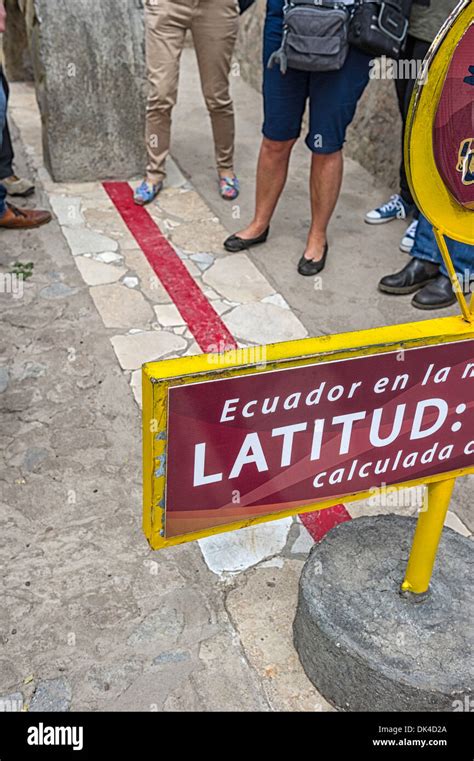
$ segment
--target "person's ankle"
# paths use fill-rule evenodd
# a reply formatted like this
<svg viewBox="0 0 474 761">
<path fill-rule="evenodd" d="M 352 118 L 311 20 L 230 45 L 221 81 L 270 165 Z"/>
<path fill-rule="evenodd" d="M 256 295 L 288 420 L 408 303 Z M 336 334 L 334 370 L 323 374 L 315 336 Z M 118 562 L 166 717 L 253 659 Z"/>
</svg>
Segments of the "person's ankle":
<svg viewBox="0 0 474 761">
<path fill-rule="evenodd" d="M 327 242 L 326 233 L 311 233 L 308 237 L 305 249 L 304 256 L 309 259 L 317 261 L 323 257 Z"/>
<path fill-rule="evenodd" d="M 258 237 L 264 233 L 267 229 L 269 227 L 269 223 L 265 221 L 258 220 L 254 220 L 244 229 L 249 232 L 249 237 Z"/>
<path fill-rule="evenodd" d="M 315 231 L 311 229 L 308 234 L 307 241 L 307 245 L 321 246 L 322 245 L 324 246 L 327 240 L 327 230 L 322 231 L 320 230 Z"/>
</svg>

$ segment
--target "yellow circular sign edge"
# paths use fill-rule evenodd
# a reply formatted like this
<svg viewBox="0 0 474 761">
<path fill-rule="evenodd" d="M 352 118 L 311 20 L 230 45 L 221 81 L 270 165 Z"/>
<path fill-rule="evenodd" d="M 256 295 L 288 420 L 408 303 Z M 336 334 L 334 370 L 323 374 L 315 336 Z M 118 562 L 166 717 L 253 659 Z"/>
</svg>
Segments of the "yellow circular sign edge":
<svg viewBox="0 0 474 761">
<path fill-rule="evenodd" d="M 411 191 L 417 206 L 433 226 L 451 238 L 460 242 L 474 245 L 474 215 L 472 211 L 459 204 L 447 189 L 436 165 L 433 148 L 433 123 L 448 69 L 457 44 L 474 20 L 474 2 L 465 0 L 451 14 L 435 39 L 428 53 L 414 90 L 407 119 L 404 150 L 406 170 Z"/>
</svg>

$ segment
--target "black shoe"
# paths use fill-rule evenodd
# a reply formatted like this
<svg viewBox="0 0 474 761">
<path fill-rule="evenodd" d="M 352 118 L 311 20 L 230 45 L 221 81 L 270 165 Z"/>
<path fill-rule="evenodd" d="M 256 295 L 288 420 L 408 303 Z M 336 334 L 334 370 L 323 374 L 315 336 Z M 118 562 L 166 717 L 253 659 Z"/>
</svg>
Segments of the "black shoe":
<svg viewBox="0 0 474 761">
<path fill-rule="evenodd" d="M 230 252 L 238 252 L 246 250 L 253 246 L 265 243 L 268 237 L 270 228 L 268 226 L 267 229 L 258 237 L 250 239 L 244 239 L 235 234 L 228 237 L 223 244 L 225 249 Z"/>
<path fill-rule="evenodd" d="M 418 258 L 412 257 L 407 265 L 400 271 L 394 274 L 383 277 L 379 283 L 379 290 L 385 293 L 400 295 L 414 293 L 435 278 L 436 278 L 439 272 L 439 265 Z"/>
<path fill-rule="evenodd" d="M 328 252 L 328 245 L 326 241 L 323 255 L 321 259 L 316 261 L 316 260 L 307 259 L 303 254 L 298 264 L 298 273 L 304 276 L 313 276 L 319 273 L 324 269 Z"/>
<path fill-rule="evenodd" d="M 428 284 L 421 290 L 416 295 L 412 300 L 412 305 L 418 309 L 427 310 L 432 310 L 446 308 L 456 303 L 457 299 L 450 279 L 440 273 L 437 278 Z"/>
</svg>

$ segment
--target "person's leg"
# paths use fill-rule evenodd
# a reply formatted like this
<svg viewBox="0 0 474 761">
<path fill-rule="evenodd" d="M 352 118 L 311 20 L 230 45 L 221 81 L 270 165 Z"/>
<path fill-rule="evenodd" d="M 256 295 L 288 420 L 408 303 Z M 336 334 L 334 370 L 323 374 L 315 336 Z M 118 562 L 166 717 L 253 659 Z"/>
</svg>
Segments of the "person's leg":
<svg viewBox="0 0 474 761">
<path fill-rule="evenodd" d="M 406 192 L 408 188 L 405 170 L 404 159 L 404 141 L 405 123 L 407 114 L 407 110 L 409 102 L 409 97 L 407 97 L 409 78 L 405 77 L 397 77 L 395 80 L 395 86 L 400 115 L 402 120 L 401 137 L 401 160 L 399 172 L 400 182 L 400 194 L 408 204 L 413 202 L 410 191 Z M 406 60 L 412 60 L 415 39 L 408 34 L 405 50 L 403 57 Z"/>
<path fill-rule="evenodd" d="M 415 236 L 414 243 L 409 255 L 409 261 L 400 271 L 382 278 L 378 286 L 380 291 L 395 295 L 404 295 L 414 293 L 424 287 L 439 276 L 441 255 L 438 249 L 431 225 L 425 217 L 420 214 Z"/>
<path fill-rule="evenodd" d="M 338 199 L 343 175 L 343 157 L 342 152 L 346 131 L 353 118 L 357 104 L 369 80 L 369 71 L 370 57 L 358 50 L 351 48 L 345 63 L 341 70 L 332 72 L 313 74 L 310 80 L 310 124 L 306 144 L 313 153 L 310 182 L 312 218 L 304 258 L 316 262 L 321 260 L 326 250 L 327 236 L 327 228 Z"/>
<path fill-rule="evenodd" d="M 7 120 L 5 120 L 5 125 L 3 131 L 0 152 L 0 180 L 12 177 L 14 173 L 13 168 L 13 164 L 14 156 L 11 138 Z"/>
<path fill-rule="evenodd" d="M 7 99 L 5 91 L 2 80 L 2 77 L 0 77 L 0 137 L 1 141 L 4 138 L 2 138 L 6 122 Z M 3 217 L 6 211 L 6 206 L 5 199 L 7 194 L 4 185 L 0 183 L 0 218 Z"/>
<path fill-rule="evenodd" d="M 342 150 L 333 153 L 325 154 L 313 154 L 311 166 L 310 185 L 311 209 L 311 225 L 308 235 L 304 257 L 313 261 L 318 261 L 323 257 L 327 241 L 327 229 L 338 199 L 342 182 L 343 172 L 343 159 Z"/>
<path fill-rule="evenodd" d="M 470 283 L 474 278 L 474 246 L 456 241 L 447 238 L 447 242 L 449 251 L 453 262 L 454 268 L 460 279 L 466 284 Z M 443 260 L 440 267 L 441 273 L 447 277 L 449 276 Z"/>
<path fill-rule="evenodd" d="M 402 128 L 405 121 L 406 115 L 406 90 L 409 79 L 406 77 L 397 77 L 394 81 L 399 111 L 402 122 Z M 411 60 L 413 57 L 413 51 L 415 42 L 415 38 L 408 34 L 403 55 L 404 60 Z M 403 133 L 402 135 L 402 151 L 403 149 Z"/>
<path fill-rule="evenodd" d="M 264 69 L 263 85 L 264 113 L 263 135 L 257 167 L 255 213 L 253 219 L 249 225 L 225 242 L 225 247 L 229 250 L 239 250 L 239 240 L 250 240 L 261 237 L 268 227 L 286 182 L 291 151 L 300 134 L 302 121 L 309 90 L 309 76 L 307 72 L 289 69 L 283 76 L 278 67 L 266 68 L 270 57 L 280 46 L 282 39 L 282 4 L 280 0 L 269 0 L 264 31 L 263 61 Z"/>
<path fill-rule="evenodd" d="M 411 252 L 412 257 L 432 262 L 439 265 L 441 274 L 448 277 L 448 273 L 431 225 L 421 213 L 414 246 Z M 447 238 L 447 245 L 453 262 L 454 268 L 458 276 L 465 278 L 474 272 L 474 247 L 470 245 Z"/>
<path fill-rule="evenodd" d="M 433 250 L 432 257 L 439 265 L 437 277 L 426 285 L 416 295 L 412 301 L 414 307 L 425 310 L 432 310 L 448 307 L 456 303 L 456 291 L 453 286 L 447 269 L 433 233 L 431 232 L 433 244 Z M 463 243 L 446 238 L 446 242 L 459 283 L 463 293 L 469 298 L 474 286 L 474 247 Z M 428 224 L 420 214 L 420 219 Z M 412 261 L 420 261 L 416 259 Z"/>
<path fill-rule="evenodd" d="M 404 154 L 404 145 L 405 125 L 413 89 L 420 63 L 430 45 L 408 35 L 407 41 L 402 60 L 393 63 L 398 75 L 394 80 L 398 104 L 402 123 L 401 136 L 401 161 L 399 171 L 400 182 L 398 192 L 392 195 L 388 201 L 369 211 L 365 216 L 365 222 L 369 224 L 382 224 L 398 219 L 406 219 L 412 212 L 414 218 L 405 232 L 400 244 L 400 250 L 409 253 L 413 245 L 418 214 L 409 186 L 405 169 Z"/>
<path fill-rule="evenodd" d="M 282 141 L 271 140 L 263 137 L 259 154 L 257 168 L 255 203 L 255 211 L 253 219 L 249 225 L 237 235 L 240 237 L 252 239 L 262 235 L 269 225 L 285 185 L 287 177 L 291 151 L 297 139 Z"/>
<path fill-rule="evenodd" d="M 8 195 L 26 197 L 32 194 L 35 189 L 34 183 L 24 178 L 17 177 L 14 173 L 13 165 L 14 159 L 14 152 L 7 118 L 6 118 L 0 141 L 0 180 L 5 187 Z M 7 111 L 8 105 L 9 89 L 7 80 L 3 72 L 0 72 L 0 77 L 7 100 Z"/>
<path fill-rule="evenodd" d="M 432 226 L 424 216 L 420 213 L 414 244 L 410 254 L 411 257 L 421 260 L 431 262 L 437 265 L 441 265 L 442 261 L 442 257 L 437 245 Z"/>
<path fill-rule="evenodd" d="M 13 161 L 14 157 L 12 144 L 6 116 L 6 112 L 5 111 L 4 125 L 2 131 L 2 136 L 0 142 L 0 180 L 10 177 L 13 173 Z M 0 73 L 0 86 L 2 86 L 7 103 L 9 92 L 8 83 L 2 70 Z"/>
<path fill-rule="evenodd" d="M 18 209 L 11 205 L 6 204 L 6 200 L 7 191 L 4 185 L 0 182 L 0 228 L 7 229 L 31 229 L 47 223 L 51 220 L 51 215 L 48 211 L 25 209 Z M 6 121 L 7 101 L 6 93 L 0 77 L 0 140 L 2 137 Z"/>
<path fill-rule="evenodd" d="M 192 0 L 176 3 L 171 0 L 162 0 L 158 3 L 146 0 L 145 7 L 146 41 L 146 56 L 149 91 L 146 114 L 146 145 L 148 154 L 147 181 L 156 186 L 165 179 L 165 161 L 169 152 L 172 110 L 176 102 L 179 76 L 179 62 L 184 43 L 186 31 L 191 22 Z"/>
<path fill-rule="evenodd" d="M 411 64 L 407 64 L 408 70 L 404 72 L 404 76 L 400 76 L 395 79 L 395 87 L 402 124 L 401 133 L 401 160 L 399 172 L 400 180 L 400 184 L 399 193 L 407 204 L 411 205 L 413 201 L 408 185 L 405 171 L 404 158 L 404 142 L 405 124 L 411 95 L 413 87 Z M 404 61 L 412 61 L 414 58 L 414 48 L 416 39 L 408 35 L 403 57 Z"/>
<path fill-rule="evenodd" d="M 211 120 L 215 149 L 216 162 L 218 173 L 221 177 L 232 177 L 234 173 L 234 145 L 235 135 L 234 112 L 229 86 L 229 79 L 232 57 L 238 32 L 239 14 L 235 0 L 221 0 L 217 3 L 213 0 L 200 0 L 194 14 L 191 27 L 201 80 L 202 90 Z"/>
<path fill-rule="evenodd" d="M 413 206 L 414 202 L 409 185 L 404 160 L 404 149 L 405 129 L 411 98 L 419 69 L 424 58 L 430 46 L 428 42 L 411 38 L 411 43 L 404 57 L 406 61 L 405 70 L 400 73 L 405 76 L 396 80 L 397 94 L 400 89 L 400 95 L 399 102 L 401 107 L 402 117 L 402 158 L 400 168 L 400 195 L 407 206 Z"/>
</svg>

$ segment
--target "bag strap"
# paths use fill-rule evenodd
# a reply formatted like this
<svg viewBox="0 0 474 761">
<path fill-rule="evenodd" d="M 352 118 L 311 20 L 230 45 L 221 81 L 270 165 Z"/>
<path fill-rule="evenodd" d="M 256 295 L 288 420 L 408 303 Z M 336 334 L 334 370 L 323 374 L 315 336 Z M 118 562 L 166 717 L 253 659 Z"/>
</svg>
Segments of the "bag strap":
<svg viewBox="0 0 474 761">
<path fill-rule="evenodd" d="M 283 9 L 284 13 L 292 7 L 295 7 L 303 5 L 314 7 L 321 7 L 331 9 L 341 9 L 348 10 L 348 6 L 343 2 L 338 2 L 338 0 L 285 0 Z"/>
<path fill-rule="evenodd" d="M 413 4 L 413 0 L 354 0 L 354 7 L 360 7 L 367 4 L 384 5 L 392 8 L 399 11 L 400 13 L 408 19 L 411 12 L 411 8 Z"/>
<path fill-rule="evenodd" d="M 283 31 L 282 42 L 280 48 L 273 52 L 270 57 L 267 64 L 267 69 L 272 69 L 275 65 L 279 66 L 281 74 L 286 74 L 288 66 L 287 56 L 286 49 L 286 40 L 288 32 L 288 28 L 284 26 Z"/>
</svg>

